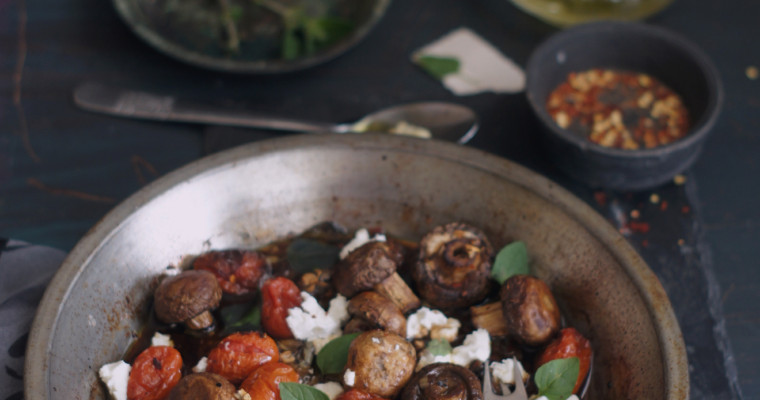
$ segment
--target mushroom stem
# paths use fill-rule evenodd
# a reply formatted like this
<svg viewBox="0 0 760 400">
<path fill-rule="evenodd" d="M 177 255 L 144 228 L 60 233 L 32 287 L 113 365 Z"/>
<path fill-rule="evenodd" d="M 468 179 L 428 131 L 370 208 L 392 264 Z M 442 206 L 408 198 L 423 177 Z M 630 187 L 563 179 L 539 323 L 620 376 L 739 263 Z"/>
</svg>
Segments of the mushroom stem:
<svg viewBox="0 0 760 400">
<path fill-rule="evenodd" d="M 491 336 L 504 336 L 509 333 L 508 326 L 503 314 L 501 302 L 495 302 L 482 305 L 470 307 L 471 315 L 473 324 L 478 328 L 481 328 L 487 330 Z"/>
<path fill-rule="evenodd" d="M 186 326 L 193 330 L 199 330 L 204 329 L 212 325 L 214 321 L 212 314 L 208 311 L 205 311 L 200 314 L 185 321 Z"/>
<path fill-rule="evenodd" d="M 405 314 L 410 311 L 418 308 L 421 304 L 420 300 L 397 272 L 395 272 L 386 279 L 375 285 L 374 290 L 389 299 L 401 310 L 402 314 Z"/>
</svg>

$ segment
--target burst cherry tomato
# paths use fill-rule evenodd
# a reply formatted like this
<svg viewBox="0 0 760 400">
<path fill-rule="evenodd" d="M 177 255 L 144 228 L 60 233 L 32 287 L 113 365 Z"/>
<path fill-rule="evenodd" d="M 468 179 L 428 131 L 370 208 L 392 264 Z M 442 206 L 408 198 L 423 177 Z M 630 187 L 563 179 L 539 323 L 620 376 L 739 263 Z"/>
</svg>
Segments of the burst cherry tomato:
<svg viewBox="0 0 760 400">
<path fill-rule="evenodd" d="M 555 359 L 561 359 L 574 357 L 578 357 L 580 362 L 579 375 L 572 393 L 577 393 L 590 368 L 592 352 L 591 346 L 589 341 L 579 333 L 576 329 L 569 327 L 561 330 L 559 336 L 549 343 L 539 356 L 537 365 L 540 366 Z"/>
<path fill-rule="evenodd" d="M 213 251 L 205 253 L 196 258 L 193 264 L 194 269 L 206 270 L 212 272 L 217 278 L 224 292 L 235 295 L 244 295 L 255 291 L 258 287 L 259 282 L 265 271 L 266 263 L 264 258 L 260 253 L 253 251 L 231 250 Z"/>
<path fill-rule="evenodd" d="M 267 333 L 277 339 L 281 339 L 294 338 L 293 334 L 287 324 L 286 320 L 289 308 L 300 306 L 302 300 L 300 296 L 300 290 L 294 282 L 284 277 L 277 277 L 266 281 L 261 289 L 262 293 L 262 325 Z"/>
<path fill-rule="evenodd" d="M 297 372 L 289 365 L 279 362 L 271 362 L 263 365 L 254 370 L 252 374 L 247 377 L 241 386 L 254 400 L 280 400 L 279 382 L 298 382 L 299 376 Z"/>
<path fill-rule="evenodd" d="M 386 400 L 386 399 L 363 391 L 356 389 L 351 389 L 344 392 L 338 396 L 335 400 Z"/>
<path fill-rule="evenodd" d="M 127 399 L 132 400 L 159 400 L 164 399 L 181 378 L 182 359 L 178 350 L 168 346 L 152 346 L 140 353 L 135 360 L 129 375 L 127 390 Z"/>
<path fill-rule="evenodd" d="M 279 360 L 279 352 L 275 341 L 267 335 L 254 332 L 247 333 L 233 333 L 221 341 L 208 355 L 207 371 L 221 375 L 237 386 L 257 368 L 266 363 Z"/>
</svg>

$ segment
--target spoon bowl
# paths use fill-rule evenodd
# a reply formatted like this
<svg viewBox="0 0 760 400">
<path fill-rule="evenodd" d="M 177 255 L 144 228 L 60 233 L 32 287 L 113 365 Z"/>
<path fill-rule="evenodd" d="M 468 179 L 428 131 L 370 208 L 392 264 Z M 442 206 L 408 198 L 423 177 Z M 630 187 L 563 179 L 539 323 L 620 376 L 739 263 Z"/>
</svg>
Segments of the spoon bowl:
<svg viewBox="0 0 760 400">
<path fill-rule="evenodd" d="M 342 133 L 357 132 L 357 125 L 375 123 L 390 126 L 403 122 L 428 129 L 434 139 L 454 142 L 462 144 L 470 140 L 476 133 L 479 127 L 478 117 L 472 109 L 460 104 L 441 102 L 420 102 L 394 106 L 371 113 L 356 122 L 337 124 L 258 115 L 246 111 L 225 109 L 204 104 L 193 104 L 173 97 L 137 91 L 114 88 L 90 82 L 78 86 L 74 91 L 74 102 L 81 108 L 89 111 L 131 118 L 214 125 L 220 125 L 255 128 L 283 131 L 311 133 L 327 132 Z"/>
</svg>

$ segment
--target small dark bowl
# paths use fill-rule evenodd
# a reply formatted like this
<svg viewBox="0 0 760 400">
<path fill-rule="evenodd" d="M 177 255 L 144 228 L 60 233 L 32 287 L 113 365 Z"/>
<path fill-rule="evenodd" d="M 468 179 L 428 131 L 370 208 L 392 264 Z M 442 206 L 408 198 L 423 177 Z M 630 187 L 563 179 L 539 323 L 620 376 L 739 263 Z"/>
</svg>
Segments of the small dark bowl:
<svg viewBox="0 0 760 400">
<path fill-rule="evenodd" d="M 692 165 L 700 153 L 704 142 L 715 123 L 720 111 L 723 99 L 722 85 L 718 72 L 710 60 L 697 46 L 680 36 L 664 29 L 639 23 L 615 22 L 602 22 L 583 25 L 557 33 L 539 46 L 532 54 L 527 65 L 527 98 L 542 126 L 542 137 L 549 155 L 560 169 L 570 176 L 591 186 L 622 190 L 644 190 L 663 184 Z M 564 82 L 570 72 L 587 70 L 593 68 L 626 70 L 646 73 L 668 86 L 682 98 L 691 120 L 691 128 L 686 137 L 669 144 L 649 149 L 627 150 L 606 147 L 593 143 L 586 138 L 559 127 L 551 117 L 545 105 L 549 95 L 560 83 Z"/>
</svg>

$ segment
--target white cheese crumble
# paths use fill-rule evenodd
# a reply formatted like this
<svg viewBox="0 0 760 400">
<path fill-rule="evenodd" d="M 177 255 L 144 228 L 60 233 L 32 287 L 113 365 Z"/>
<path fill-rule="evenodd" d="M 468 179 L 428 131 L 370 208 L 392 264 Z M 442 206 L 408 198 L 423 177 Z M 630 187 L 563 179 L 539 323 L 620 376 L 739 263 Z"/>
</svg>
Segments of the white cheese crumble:
<svg viewBox="0 0 760 400">
<path fill-rule="evenodd" d="M 234 398 L 237 400 L 252 400 L 252 398 L 248 392 L 241 388 L 234 394 Z"/>
<path fill-rule="evenodd" d="M 330 301 L 328 311 L 324 310 L 313 296 L 306 292 L 301 292 L 302 304 L 298 307 L 289 308 L 286 322 L 295 338 L 300 340 L 311 341 L 333 337 L 341 334 L 341 326 L 349 317 L 347 310 L 347 301 L 345 297 L 341 295 L 337 296 Z M 327 343 L 325 342 L 318 346 L 315 342 L 315 347 L 320 347 Z"/>
<path fill-rule="evenodd" d="M 451 353 L 443 355 L 433 355 L 427 348 L 420 353 L 420 358 L 414 370 L 419 370 L 425 366 L 430 364 L 439 362 L 444 363 L 453 363 L 467 368 L 473 360 L 485 361 L 490 357 L 491 347 L 491 343 L 489 333 L 484 329 L 479 329 L 467 335 L 462 345 L 453 348 Z"/>
<path fill-rule="evenodd" d="M 205 357 L 200 358 L 198 362 L 192 369 L 193 372 L 198 373 L 205 372 L 207 368 L 208 362 L 208 358 L 204 356 Z"/>
<path fill-rule="evenodd" d="M 155 332 L 151 340 L 151 346 L 163 346 L 174 347 L 174 343 L 171 339 L 170 335 L 163 334 L 159 332 Z"/>
<path fill-rule="evenodd" d="M 132 366 L 121 360 L 116 362 L 103 365 L 99 370 L 100 379 L 104 382 L 111 396 L 115 400 L 127 400 L 127 386 L 131 369 Z"/>
<path fill-rule="evenodd" d="M 406 335 L 409 340 L 423 338 L 430 335 L 432 339 L 442 339 L 450 342 L 456 339 L 461 324 L 456 318 L 448 318 L 440 310 L 432 310 L 426 307 L 422 307 L 412 314 L 407 319 L 407 330 Z"/>
<path fill-rule="evenodd" d="M 353 387 L 355 383 L 355 371 L 351 370 L 352 369 L 347 369 L 344 374 L 343 379 L 346 386 Z"/>
<path fill-rule="evenodd" d="M 513 358 L 503 359 L 501 362 L 492 362 L 490 366 L 493 378 L 495 381 L 507 384 L 515 384 L 514 373 L 514 368 L 518 368 L 523 381 L 527 380 L 529 376 L 519 361 Z"/>
<path fill-rule="evenodd" d="M 339 252 L 339 257 L 341 260 L 347 257 L 350 252 L 356 249 L 369 242 L 373 241 L 377 241 L 384 242 L 387 240 L 385 235 L 381 234 L 377 234 L 372 237 L 370 237 L 368 229 L 362 228 L 357 230 L 355 234 L 353 239 L 346 244 Z"/>
<path fill-rule="evenodd" d="M 330 400 L 336 399 L 339 395 L 343 393 L 343 388 L 341 384 L 337 382 L 331 382 L 319 383 L 313 385 L 314 388 L 321 391 L 327 395 Z"/>
</svg>

